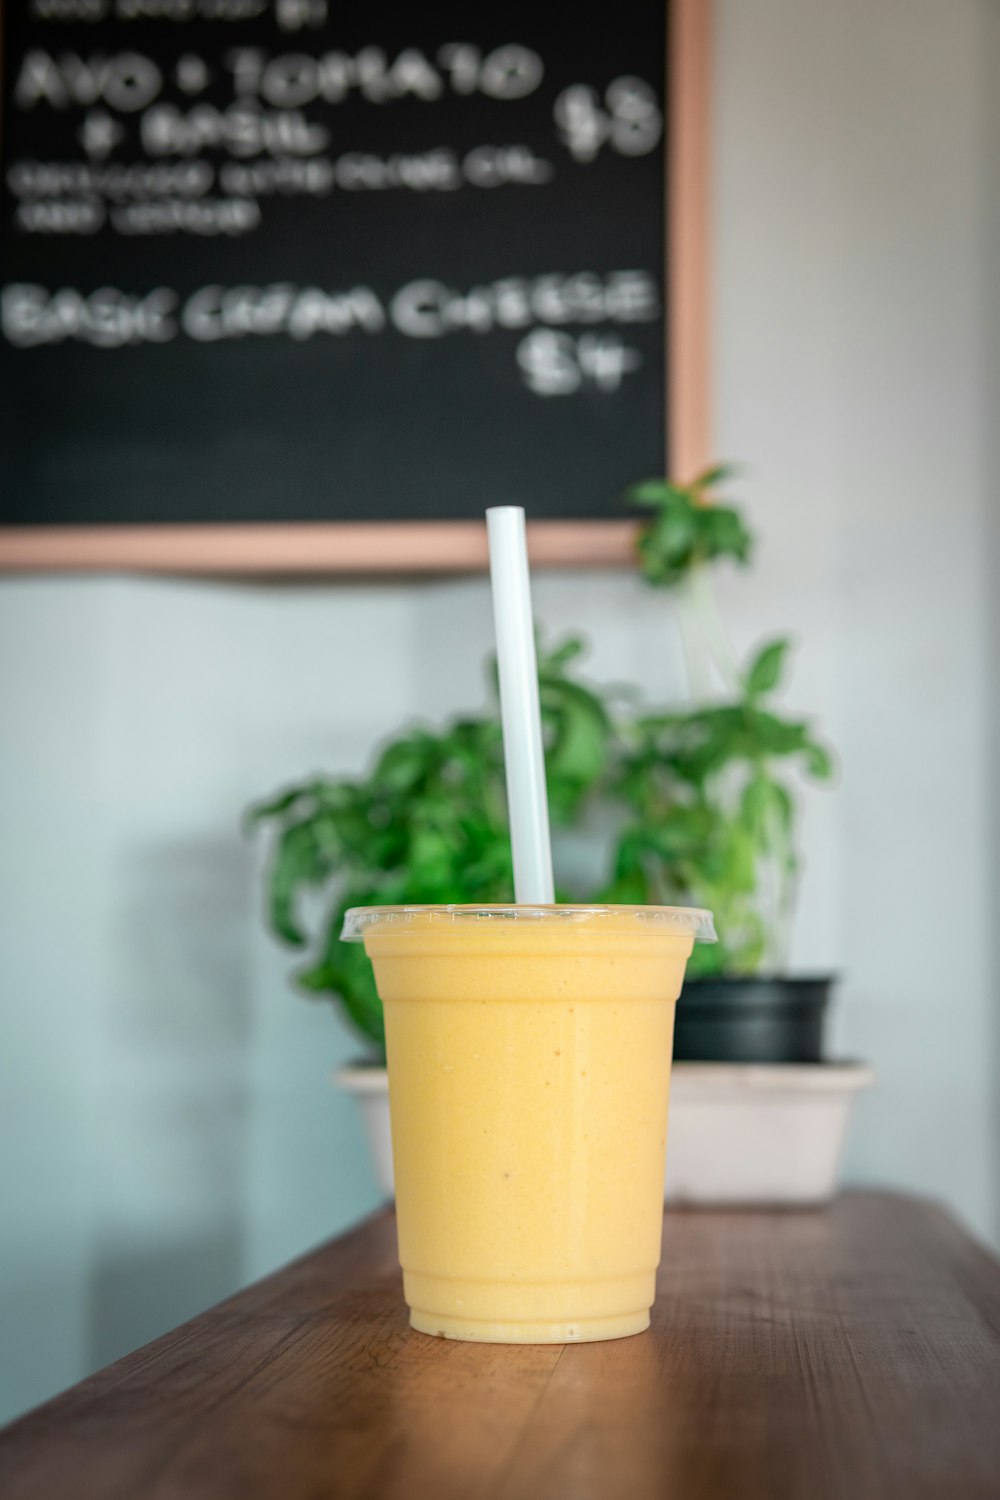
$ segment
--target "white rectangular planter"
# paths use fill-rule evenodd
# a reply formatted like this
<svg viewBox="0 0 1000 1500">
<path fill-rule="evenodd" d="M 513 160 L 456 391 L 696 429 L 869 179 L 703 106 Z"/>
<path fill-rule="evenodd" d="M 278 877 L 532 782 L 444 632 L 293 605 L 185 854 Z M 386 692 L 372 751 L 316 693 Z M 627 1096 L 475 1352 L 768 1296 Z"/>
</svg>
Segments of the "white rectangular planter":
<svg viewBox="0 0 1000 1500">
<path fill-rule="evenodd" d="M 388 1200 L 394 1198 L 394 1179 L 387 1070 L 373 1065 L 355 1064 L 337 1069 L 333 1076 L 334 1083 L 356 1098 L 368 1143 L 373 1173 L 379 1188 Z"/>
<path fill-rule="evenodd" d="M 836 1190 L 840 1162 L 850 1114 L 857 1093 L 873 1082 L 872 1070 L 859 1064 L 775 1065 L 708 1064 L 675 1062 L 672 1073 L 666 1176 L 666 1198 L 669 1203 L 705 1205 L 805 1205 L 826 1203 Z"/>
<path fill-rule="evenodd" d="M 833 1195 L 850 1113 L 857 1092 L 874 1081 L 870 1068 L 853 1064 L 789 1065 L 746 1065 L 675 1063 L 672 1072 L 665 1196 L 668 1203 L 712 1205 L 804 1205 L 824 1203 Z M 357 1098 L 368 1137 L 376 1179 L 388 1199 L 394 1195 L 387 1080 L 384 1068 L 351 1067 L 338 1070 L 334 1081 Z"/>
</svg>

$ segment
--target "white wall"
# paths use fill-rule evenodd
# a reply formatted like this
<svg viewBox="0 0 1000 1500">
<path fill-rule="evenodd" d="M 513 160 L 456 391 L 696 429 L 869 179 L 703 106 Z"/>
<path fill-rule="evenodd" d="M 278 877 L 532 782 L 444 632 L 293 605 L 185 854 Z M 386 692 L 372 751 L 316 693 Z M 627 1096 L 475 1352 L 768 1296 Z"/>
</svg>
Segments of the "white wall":
<svg viewBox="0 0 1000 1500">
<path fill-rule="evenodd" d="M 946 1196 L 985 1234 L 999 1233 L 995 1113 L 998 1052 L 990 977 L 993 882 L 988 734 L 996 684 L 990 673 L 987 454 L 993 417 L 986 382 L 986 300 L 997 274 L 985 225 L 1000 188 L 988 149 L 997 73 L 996 6 L 971 0 L 731 1 L 722 5 L 717 80 L 717 449 L 753 459 L 753 497 L 768 540 L 757 570 L 733 589 L 733 606 L 757 623 L 765 603 L 804 632 L 796 694 L 821 706 L 844 763 L 841 791 L 812 815 L 809 901 L 816 899 L 817 862 L 837 931 L 836 960 L 845 977 L 836 1035 L 843 1050 L 875 1061 L 881 1085 L 863 1104 L 848 1163 L 860 1180 L 892 1180 Z"/>
<path fill-rule="evenodd" d="M 1000 509 L 995 500 L 1000 463 L 1000 425 L 993 417 L 1000 388 L 1000 279 L 993 268 L 1000 266 L 1000 192 L 993 190 L 985 207 L 982 262 L 987 274 L 987 315 L 985 324 L 984 393 L 983 407 L 987 437 L 983 449 L 988 488 L 986 566 L 988 591 L 991 605 L 988 635 L 993 660 L 1000 649 Z M 980 60 L 980 72 L 990 93 L 983 156 L 987 174 L 1000 159 L 1000 102 L 994 84 L 1000 73 L 1000 4 L 987 9 L 984 40 Z M 990 765 L 1000 764 L 1000 695 L 995 680 L 990 703 Z M 994 850 L 1000 848 L 1000 787 L 995 776 L 990 788 L 989 837 Z M 995 1064 L 1000 1060 L 1000 1008 L 993 1004 L 992 1009 L 992 1046 L 987 1040 L 985 1049 Z M 988 886 L 992 912 L 1000 910 L 1000 859 L 994 858 Z M 1000 964 L 1000 924 L 993 924 L 993 939 L 987 960 L 994 974 Z M 993 1139 L 1000 1144 L 1000 1085 L 993 1088 Z"/>
<path fill-rule="evenodd" d="M 744 485 L 763 541 L 752 573 L 727 576 L 722 594 L 740 644 L 785 627 L 803 637 L 789 703 L 817 713 L 843 756 L 842 786 L 807 803 L 807 879 L 793 957 L 797 968 L 836 967 L 846 976 L 834 1032 L 838 1051 L 872 1060 L 882 1082 L 862 1106 L 850 1150 L 850 1175 L 940 1195 L 984 1235 L 1000 1235 L 995 1136 L 1000 1052 L 990 993 L 992 863 L 987 743 L 997 705 L 987 661 L 989 558 L 1000 559 L 985 475 L 991 424 L 983 387 L 990 230 L 987 43 L 1000 58 L 992 0 L 718 0 L 715 364 L 718 454 L 748 461 Z M 238 830 L 245 803 L 302 771 L 360 767 L 374 742 L 408 716 L 434 717 L 480 702 L 491 624 L 483 580 L 290 589 L 113 578 L 0 582 L 0 999 L 4 1042 L 0 1054 L 0 1416 L 23 1408 L 335 1230 L 376 1202 L 350 1104 L 327 1087 L 328 1070 L 357 1047 L 327 1011 L 288 994 L 288 957 L 262 933 L 258 858 Z M 669 608 L 625 574 L 544 575 L 537 582 L 538 615 L 552 631 L 584 628 L 593 639 L 592 672 L 667 695 L 681 686 Z"/>
</svg>

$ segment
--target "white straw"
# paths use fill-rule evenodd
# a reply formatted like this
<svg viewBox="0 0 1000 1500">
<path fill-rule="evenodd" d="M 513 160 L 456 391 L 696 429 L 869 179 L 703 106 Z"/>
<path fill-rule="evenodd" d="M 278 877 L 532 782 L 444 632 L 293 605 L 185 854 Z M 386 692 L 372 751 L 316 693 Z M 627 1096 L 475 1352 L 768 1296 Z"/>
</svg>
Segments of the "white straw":
<svg viewBox="0 0 1000 1500">
<path fill-rule="evenodd" d="M 552 904 L 554 893 L 537 670 L 526 543 L 524 510 L 520 507 L 506 506 L 487 509 L 487 519 L 509 819 L 513 861 L 515 897 L 517 904 Z"/>
</svg>

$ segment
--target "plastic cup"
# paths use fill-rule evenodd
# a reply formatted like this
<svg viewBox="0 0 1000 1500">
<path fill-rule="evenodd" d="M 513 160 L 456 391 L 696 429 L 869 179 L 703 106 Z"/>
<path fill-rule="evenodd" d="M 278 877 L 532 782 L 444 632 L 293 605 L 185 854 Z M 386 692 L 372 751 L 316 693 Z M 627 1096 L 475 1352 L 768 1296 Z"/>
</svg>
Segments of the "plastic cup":
<svg viewBox="0 0 1000 1500">
<path fill-rule="evenodd" d="M 347 914 L 343 936 L 366 943 L 385 1013 L 400 1260 L 412 1328 L 428 1334 L 463 1340 L 515 1343 L 586 1341 L 634 1335 L 648 1326 L 660 1253 L 667 1118 L 674 1011 L 695 937 L 714 938 L 710 914 L 689 908 L 545 906 L 356 908 Z"/>
</svg>

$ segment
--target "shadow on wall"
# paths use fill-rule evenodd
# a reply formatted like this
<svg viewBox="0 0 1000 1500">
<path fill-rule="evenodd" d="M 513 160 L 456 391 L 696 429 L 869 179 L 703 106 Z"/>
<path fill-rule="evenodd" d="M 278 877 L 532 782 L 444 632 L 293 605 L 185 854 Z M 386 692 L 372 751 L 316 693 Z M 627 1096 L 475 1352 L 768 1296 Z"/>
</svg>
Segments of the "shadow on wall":
<svg viewBox="0 0 1000 1500">
<path fill-rule="evenodd" d="M 94 1105 L 97 1126 L 94 1149 L 96 1219 L 88 1317 L 88 1358 L 94 1368 L 127 1352 L 237 1289 L 244 1265 L 252 991 L 248 960 L 253 905 L 253 871 L 248 849 L 236 839 L 176 840 L 130 851 L 122 868 L 115 930 L 111 936 L 112 977 L 105 1006 Z"/>
<path fill-rule="evenodd" d="M 90 1286 L 86 1351 L 90 1367 L 96 1370 L 179 1325 L 236 1290 L 242 1261 L 243 1225 L 220 1226 L 210 1237 L 132 1248 L 112 1243 L 99 1248 Z"/>
</svg>

